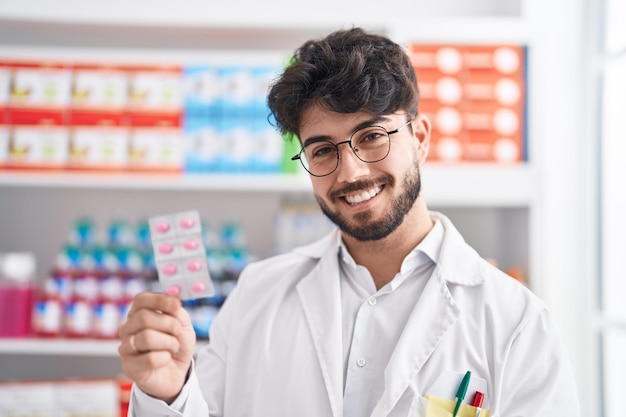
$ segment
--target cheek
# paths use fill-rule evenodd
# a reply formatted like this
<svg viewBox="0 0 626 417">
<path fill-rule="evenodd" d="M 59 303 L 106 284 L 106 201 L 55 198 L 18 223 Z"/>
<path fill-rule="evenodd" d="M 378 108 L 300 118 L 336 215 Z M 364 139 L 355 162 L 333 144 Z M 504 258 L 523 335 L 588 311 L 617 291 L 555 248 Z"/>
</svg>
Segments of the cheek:
<svg viewBox="0 0 626 417">
<path fill-rule="evenodd" d="M 334 182 L 332 179 L 334 174 L 324 177 L 311 177 L 311 183 L 313 192 L 316 196 L 321 197 L 325 199 L 328 194 L 328 192 Z"/>
<path fill-rule="evenodd" d="M 419 143 L 413 143 L 412 145 L 406 144 L 396 147 L 396 149 L 392 151 L 386 159 L 380 162 L 385 163 L 385 168 L 396 171 L 405 169 L 409 166 L 415 164 L 415 162 L 421 163 L 423 151 L 418 147 Z"/>
</svg>

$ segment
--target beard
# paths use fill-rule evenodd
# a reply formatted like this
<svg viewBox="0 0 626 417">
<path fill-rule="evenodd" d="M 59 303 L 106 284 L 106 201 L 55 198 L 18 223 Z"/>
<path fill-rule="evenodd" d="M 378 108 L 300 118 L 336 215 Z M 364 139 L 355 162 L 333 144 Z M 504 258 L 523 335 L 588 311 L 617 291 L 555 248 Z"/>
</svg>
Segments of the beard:
<svg viewBox="0 0 626 417">
<path fill-rule="evenodd" d="M 380 240 L 385 238 L 398 228 L 407 214 L 412 208 L 420 193 L 421 187 L 421 180 L 419 166 L 416 162 L 407 171 L 403 179 L 401 192 L 393 200 L 391 209 L 382 219 L 372 220 L 373 214 L 369 211 L 360 212 L 355 215 L 352 223 L 337 212 L 333 212 L 327 204 L 317 195 L 315 197 L 323 213 L 346 234 L 361 242 Z M 393 186 L 395 182 L 391 176 L 386 175 L 373 183 L 359 182 L 332 193 L 330 197 L 331 201 L 335 202 L 339 199 L 338 195 L 360 190 L 368 189 L 377 184 L 381 184 L 385 186 Z"/>
</svg>

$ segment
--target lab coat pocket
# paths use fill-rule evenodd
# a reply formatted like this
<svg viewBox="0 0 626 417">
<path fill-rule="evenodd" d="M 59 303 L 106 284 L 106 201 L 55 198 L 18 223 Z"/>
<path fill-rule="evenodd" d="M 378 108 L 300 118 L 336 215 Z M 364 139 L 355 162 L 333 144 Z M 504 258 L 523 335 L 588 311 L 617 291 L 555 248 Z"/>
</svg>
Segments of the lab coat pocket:
<svg viewBox="0 0 626 417">
<path fill-rule="evenodd" d="M 456 400 L 452 400 L 431 395 L 426 395 L 426 399 L 427 403 L 424 417 L 452 417 L 454 409 L 456 405 Z M 478 409 L 472 405 L 462 404 L 459 409 L 456 417 L 489 417 L 489 410 L 485 409 Z"/>
</svg>

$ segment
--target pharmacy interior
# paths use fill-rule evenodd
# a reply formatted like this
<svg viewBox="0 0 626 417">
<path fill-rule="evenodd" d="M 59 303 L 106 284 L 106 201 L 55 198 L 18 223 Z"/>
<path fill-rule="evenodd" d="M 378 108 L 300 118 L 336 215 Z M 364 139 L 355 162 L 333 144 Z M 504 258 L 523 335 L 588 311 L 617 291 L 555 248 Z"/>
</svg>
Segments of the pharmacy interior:
<svg viewBox="0 0 626 417">
<path fill-rule="evenodd" d="M 626 289 L 620 276 L 626 224 L 621 217 L 626 205 L 620 186 L 626 129 L 620 109 L 626 108 L 626 33 L 619 21 L 626 8 L 620 0 L 593 1 L 485 0 L 432 2 L 396 0 L 385 11 L 353 2 L 319 1 L 305 13 L 296 5 L 278 0 L 251 5 L 239 0 L 211 5 L 195 0 L 181 6 L 143 0 L 130 4 L 118 0 L 85 5 L 74 0 L 50 3 L 39 0 L 0 3 L 0 416 L 53 415 L 124 416 L 129 387 L 117 357 L 117 330 L 135 293 L 160 290 L 151 243 L 150 217 L 193 210 L 202 226 L 200 235 L 215 294 L 186 302 L 200 345 L 207 343 L 211 321 L 237 282 L 238 273 L 250 262 L 284 252 L 322 236 L 332 227 L 312 199 L 308 176 L 293 156 L 300 146 L 284 141 L 267 120 L 266 87 L 302 41 L 356 24 L 383 33 L 406 46 L 419 79 L 422 111 L 432 120 L 431 151 L 421 173 L 431 206 L 452 218 L 469 243 L 484 256 L 543 299 L 554 314 L 572 360 L 585 416 L 618 416 L 620 375 L 626 368 L 622 353 L 626 348 L 626 311 L 619 297 Z"/>
</svg>

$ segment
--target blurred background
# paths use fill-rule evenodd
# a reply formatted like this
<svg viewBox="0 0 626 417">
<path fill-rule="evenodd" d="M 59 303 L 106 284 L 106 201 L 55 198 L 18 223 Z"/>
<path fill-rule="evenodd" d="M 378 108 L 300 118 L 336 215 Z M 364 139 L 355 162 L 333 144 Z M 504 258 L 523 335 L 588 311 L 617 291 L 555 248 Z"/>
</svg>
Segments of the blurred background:
<svg viewBox="0 0 626 417">
<path fill-rule="evenodd" d="M 622 183 L 626 150 L 626 33 L 624 0 L 445 0 L 434 2 L 397 0 L 385 3 L 321 0 L 307 5 L 277 0 L 264 3 L 233 0 L 223 3 L 107 0 L 86 3 L 75 0 L 0 0 L 0 416 L 53 415 L 124 416 L 128 390 L 117 356 L 116 330 L 134 293 L 158 289 L 146 222 L 150 216 L 194 209 L 202 216 L 207 259 L 217 290 L 216 296 L 187 303 L 201 344 L 205 343 L 212 319 L 248 262 L 282 252 L 320 237 L 331 227 L 311 199 L 309 181 L 300 165 L 290 160 L 299 145 L 283 140 L 267 122 L 266 87 L 304 40 L 357 25 L 386 35 L 406 46 L 417 73 L 421 92 L 420 110 L 434 122 L 431 152 L 422 170 L 423 191 L 430 208 L 447 213 L 476 250 L 542 298 L 553 312 L 573 363 L 584 415 L 615 417 L 620 413 L 621 376 L 626 373 L 626 308 L 621 300 L 626 291 L 623 257 L 626 252 L 626 195 Z"/>
</svg>

